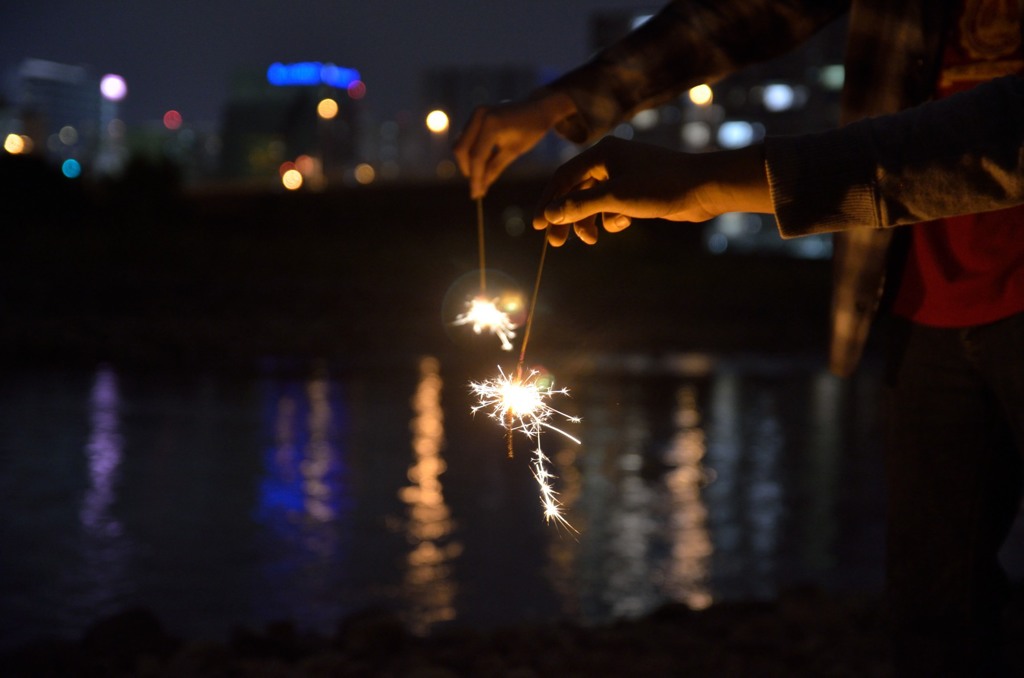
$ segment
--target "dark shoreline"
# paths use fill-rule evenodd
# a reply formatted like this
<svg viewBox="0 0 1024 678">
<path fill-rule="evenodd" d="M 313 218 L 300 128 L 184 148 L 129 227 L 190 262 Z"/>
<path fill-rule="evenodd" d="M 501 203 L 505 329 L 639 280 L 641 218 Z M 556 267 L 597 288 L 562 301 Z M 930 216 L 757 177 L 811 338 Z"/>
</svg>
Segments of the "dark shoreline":
<svg viewBox="0 0 1024 678">
<path fill-rule="evenodd" d="M 40 639 L 0 658 L 5 675 L 204 676 L 618 676 L 630 675 L 891 676 L 881 607 L 875 599 L 862 596 L 838 596 L 815 589 L 792 590 L 773 601 L 721 603 L 697 612 L 680 605 L 668 605 L 643 618 L 590 628 L 566 623 L 517 625 L 493 630 L 444 629 L 425 639 L 411 635 L 397 616 L 383 611 L 368 611 L 341 621 L 333 635 L 302 633 L 290 622 L 274 622 L 261 631 L 237 629 L 224 641 L 181 639 L 169 635 L 153 613 L 139 608 L 97 621 L 78 641 Z"/>
</svg>

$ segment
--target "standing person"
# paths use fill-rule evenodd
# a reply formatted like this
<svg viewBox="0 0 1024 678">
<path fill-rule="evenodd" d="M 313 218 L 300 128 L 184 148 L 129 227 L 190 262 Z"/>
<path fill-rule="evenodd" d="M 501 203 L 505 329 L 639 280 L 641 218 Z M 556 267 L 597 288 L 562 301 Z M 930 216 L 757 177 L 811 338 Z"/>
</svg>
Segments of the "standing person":
<svg viewBox="0 0 1024 678">
<path fill-rule="evenodd" d="M 997 555 L 1020 506 L 1024 449 L 1024 152 L 1024 44 L 1021 0 L 676 0 L 623 40 L 521 101 L 477 110 L 454 147 L 472 197 L 481 197 L 504 169 L 552 129 L 577 143 L 589 143 L 636 112 L 668 101 L 690 87 L 782 53 L 846 11 L 850 13 L 841 127 L 825 133 L 774 138 L 744 149 L 693 155 L 610 139 L 595 145 L 558 169 L 546 189 L 534 222 L 555 246 L 563 243 L 571 226 L 584 242 L 596 241 L 599 220 L 608 232 L 623 230 L 634 217 L 698 222 L 728 211 L 773 212 L 784 237 L 836 231 L 830 368 L 848 376 L 857 365 L 884 288 L 889 293 L 899 329 L 893 332 L 886 373 L 887 597 L 892 615 L 895 665 L 906 675 L 990 675 L 1004 669 L 1000 647 L 1000 613 L 1008 586 Z M 906 247 L 891 247 L 896 234 Z"/>
</svg>

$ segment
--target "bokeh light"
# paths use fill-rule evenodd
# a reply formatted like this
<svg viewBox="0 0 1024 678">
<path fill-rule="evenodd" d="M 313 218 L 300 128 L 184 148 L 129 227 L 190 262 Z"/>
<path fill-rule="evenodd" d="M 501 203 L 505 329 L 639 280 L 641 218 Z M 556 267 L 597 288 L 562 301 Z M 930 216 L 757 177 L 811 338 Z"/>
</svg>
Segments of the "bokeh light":
<svg viewBox="0 0 1024 678">
<path fill-rule="evenodd" d="M 324 98 L 317 104 L 317 113 L 320 118 L 328 120 L 335 118 L 340 110 L 338 104 L 333 98 Z"/>
<path fill-rule="evenodd" d="M 436 176 L 440 179 L 445 180 L 453 178 L 456 174 L 457 168 L 454 162 L 449 159 L 443 159 L 437 163 L 435 170 Z"/>
<path fill-rule="evenodd" d="M 709 124 L 699 121 L 685 123 L 681 128 L 681 139 L 686 146 L 691 149 L 698 149 L 706 147 L 712 141 L 712 133 Z"/>
<path fill-rule="evenodd" d="M 644 131 L 652 129 L 659 123 L 659 114 L 657 109 L 647 109 L 637 113 L 630 122 L 632 126 L 639 130 Z"/>
<path fill-rule="evenodd" d="M 282 184 L 286 189 L 292 191 L 297 190 L 303 185 L 303 175 L 296 169 L 288 169 L 283 173 L 281 178 Z"/>
<path fill-rule="evenodd" d="M 108 100 L 116 102 L 124 99 L 127 93 L 127 88 L 125 80 L 120 75 L 112 74 L 107 74 L 102 77 L 100 84 L 100 90 L 103 97 Z"/>
<path fill-rule="evenodd" d="M 313 157 L 304 154 L 297 157 L 295 161 L 295 167 L 302 175 L 310 175 L 315 172 L 317 163 Z"/>
<path fill-rule="evenodd" d="M 73 126 L 67 125 L 60 129 L 58 135 L 59 141 L 68 146 L 73 145 L 78 142 L 78 132 Z"/>
<path fill-rule="evenodd" d="M 744 147 L 750 145 L 754 141 L 755 133 L 753 126 L 749 122 L 743 121 L 730 121 L 722 124 L 719 128 L 717 136 L 718 144 L 725 148 L 731 149 Z"/>
<path fill-rule="evenodd" d="M 703 106 L 709 105 L 713 100 L 713 92 L 710 86 L 706 84 L 702 84 L 689 89 L 689 98 L 694 105 Z"/>
<path fill-rule="evenodd" d="M 163 116 L 163 123 L 166 129 L 171 130 L 178 130 L 182 125 L 183 120 L 181 114 L 176 110 L 167 110 Z"/>
<path fill-rule="evenodd" d="M 125 136 L 127 128 L 123 120 L 114 118 L 107 124 L 107 132 L 110 137 L 119 139 Z"/>
<path fill-rule="evenodd" d="M 364 82 L 360 80 L 356 80 L 348 85 L 347 90 L 348 96 L 353 99 L 356 100 L 362 99 L 366 94 L 366 86 Z"/>
<path fill-rule="evenodd" d="M 775 112 L 779 112 L 787 110 L 793 107 L 795 102 L 795 93 L 793 88 L 786 84 L 779 83 L 769 85 L 764 88 L 763 95 L 763 104 L 768 111 Z"/>
<path fill-rule="evenodd" d="M 434 133 L 442 133 L 447 131 L 449 126 L 449 119 L 447 114 L 440 110 L 433 110 L 426 117 L 426 125 L 429 130 Z"/>
<path fill-rule="evenodd" d="M 76 159 L 71 158 L 64 161 L 61 166 L 61 170 L 64 176 L 70 179 L 80 177 L 82 169 L 81 165 Z"/>
<path fill-rule="evenodd" d="M 6 136 L 3 147 L 6 152 L 13 155 L 21 154 L 26 152 L 24 138 L 17 134 L 11 133 Z"/>
<path fill-rule="evenodd" d="M 357 182 L 362 185 L 366 185 L 372 183 L 376 177 L 376 173 L 374 169 L 370 164 L 364 163 L 359 163 L 354 170 L 354 177 Z"/>
<path fill-rule="evenodd" d="M 845 80 L 845 67 L 841 64 L 834 64 L 823 67 L 819 74 L 819 82 L 827 89 L 834 90 L 838 90 L 842 88 Z"/>
</svg>

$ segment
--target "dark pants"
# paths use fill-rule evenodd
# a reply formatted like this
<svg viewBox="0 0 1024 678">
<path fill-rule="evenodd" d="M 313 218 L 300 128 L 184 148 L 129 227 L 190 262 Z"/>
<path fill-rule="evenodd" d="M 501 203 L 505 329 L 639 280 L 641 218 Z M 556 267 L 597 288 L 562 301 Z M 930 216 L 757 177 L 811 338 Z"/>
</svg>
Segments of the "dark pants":
<svg viewBox="0 0 1024 678">
<path fill-rule="evenodd" d="M 902 322 L 894 331 L 887 376 L 887 441 L 886 461 L 889 501 L 887 551 L 887 592 L 892 616 L 896 666 L 906 675 L 998 675 L 1001 612 L 1007 597 L 1007 580 L 996 556 L 1020 508 L 1024 451 L 1024 313 L 991 324 L 967 329 L 936 329 Z"/>
</svg>

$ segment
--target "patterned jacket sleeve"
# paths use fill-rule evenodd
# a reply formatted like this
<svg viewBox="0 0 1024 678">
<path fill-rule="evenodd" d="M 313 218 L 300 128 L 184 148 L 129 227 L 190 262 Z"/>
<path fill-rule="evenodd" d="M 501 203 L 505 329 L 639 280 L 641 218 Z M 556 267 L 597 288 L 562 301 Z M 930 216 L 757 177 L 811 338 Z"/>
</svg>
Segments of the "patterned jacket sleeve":
<svg viewBox="0 0 1024 678">
<path fill-rule="evenodd" d="M 694 85 L 715 81 L 740 68 L 784 53 L 842 14 L 848 8 L 849 0 L 674 0 L 644 24 L 620 41 L 598 53 L 586 64 L 566 74 L 547 86 L 571 96 L 580 112 L 559 125 L 556 131 L 574 142 L 589 143 L 638 111 L 653 107 L 670 100 Z"/>
<path fill-rule="evenodd" d="M 965 92 L 895 114 L 866 119 L 820 134 L 767 138 L 765 145 L 766 167 L 780 232 L 786 237 L 859 228 L 886 228 L 944 217 L 1006 208 L 1024 202 L 1024 76 L 1006 76 L 983 84 Z"/>
</svg>

